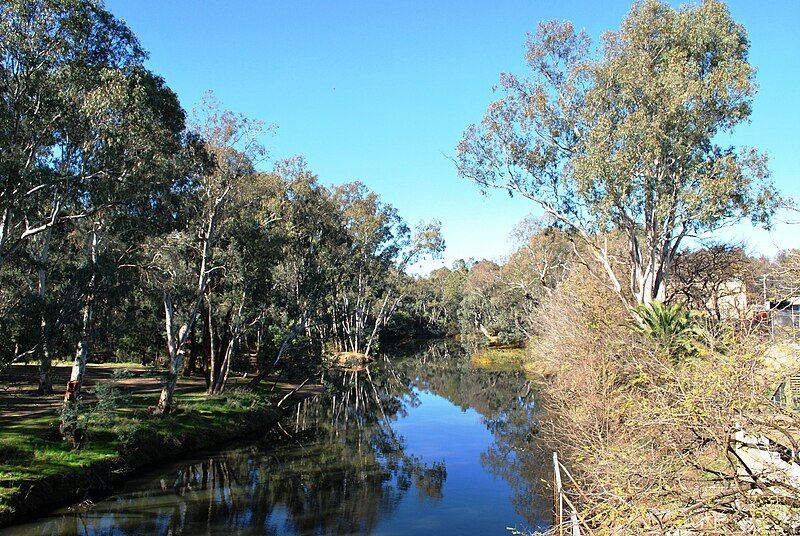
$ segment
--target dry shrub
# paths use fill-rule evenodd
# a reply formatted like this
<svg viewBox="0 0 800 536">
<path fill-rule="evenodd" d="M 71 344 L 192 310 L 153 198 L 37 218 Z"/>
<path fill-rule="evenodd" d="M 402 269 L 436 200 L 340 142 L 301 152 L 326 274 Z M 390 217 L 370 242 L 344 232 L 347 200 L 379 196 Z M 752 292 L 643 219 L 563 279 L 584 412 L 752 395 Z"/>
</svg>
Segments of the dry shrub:
<svg viewBox="0 0 800 536">
<path fill-rule="evenodd" d="M 765 365 L 765 344 L 751 335 L 726 329 L 705 330 L 707 336 L 696 341 L 698 352 L 689 360 L 678 360 L 636 330 L 632 319 L 617 297 L 579 266 L 538 312 L 538 336 L 530 347 L 533 368 L 541 373 L 541 402 L 547 416 L 542 428 L 547 446 L 558 452 L 577 480 L 570 487 L 586 532 L 601 534 L 793 534 L 800 515 L 800 492 L 784 476 L 773 475 L 739 459 L 735 436 L 742 431 L 752 438 L 767 437 L 791 447 L 800 424 L 795 413 L 781 410 L 769 399 L 784 372 Z"/>
</svg>

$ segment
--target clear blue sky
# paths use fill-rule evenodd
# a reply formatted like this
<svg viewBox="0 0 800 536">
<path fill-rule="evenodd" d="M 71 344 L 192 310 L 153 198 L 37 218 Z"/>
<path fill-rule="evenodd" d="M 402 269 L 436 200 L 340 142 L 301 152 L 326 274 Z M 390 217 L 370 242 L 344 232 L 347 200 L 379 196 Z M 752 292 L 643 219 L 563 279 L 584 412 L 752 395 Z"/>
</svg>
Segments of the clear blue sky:
<svg viewBox="0 0 800 536">
<path fill-rule="evenodd" d="M 207 90 L 213 90 L 227 108 L 279 126 L 269 143 L 273 158 L 302 154 L 326 185 L 359 179 L 398 208 L 408 222 L 440 218 L 448 246 L 444 260 L 427 268 L 462 258 L 498 258 L 509 251 L 508 235 L 513 224 L 535 208 L 528 202 L 497 192 L 485 198 L 471 182 L 458 178 L 450 158 L 464 128 L 479 119 L 493 96 L 491 89 L 501 71 L 524 73 L 524 38 L 541 20 L 568 19 L 596 39 L 603 31 L 617 28 L 630 6 L 630 1 L 586 0 L 421 1 L 225 0 L 107 0 L 107 7 L 129 24 L 150 54 L 149 67 L 164 78 L 190 110 Z M 737 129 L 735 143 L 755 146 L 769 154 L 775 181 L 785 195 L 800 196 L 800 89 L 800 0 L 736 1 L 729 4 L 734 17 L 746 26 L 752 42 L 751 60 L 758 70 L 759 91 L 750 123 Z M 726 231 L 725 238 L 746 240 L 752 250 L 773 253 L 777 247 L 800 247 L 800 226 L 779 225 L 771 234 L 742 226 Z"/>
</svg>

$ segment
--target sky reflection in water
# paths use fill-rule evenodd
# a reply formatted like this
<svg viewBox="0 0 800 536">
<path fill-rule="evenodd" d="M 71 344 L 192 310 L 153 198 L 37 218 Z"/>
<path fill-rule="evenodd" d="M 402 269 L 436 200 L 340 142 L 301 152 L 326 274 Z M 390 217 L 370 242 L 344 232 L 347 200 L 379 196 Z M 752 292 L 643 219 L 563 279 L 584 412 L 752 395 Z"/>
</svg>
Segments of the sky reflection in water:
<svg viewBox="0 0 800 536">
<path fill-rule="evenodd" d="M 0 534 L 35 535 L 267 534 L 272 535 L 364 534 L 387 535 L 415 534 L 458 535 L 508 534 L 506 527 L 545 529 L 550 519 L 548 493 L 541 488 L 541 479 L 549 477 L 545 456 L 537 449 L 534 433 L 535 411 L 530 384 L 521 373 L 474 370 L 465 353 L 436 344 L 413 356 L 374 364 L 367 370 L 341 372 L 328 376 L 331 394 L 303 402 L 283 424 L 290 436 L 273 434 L 261 440 L 156 468 L 127 483 L 118 493 L 80 512 L 58 511 L 26 525 L 8 528 Z"/>
</svg>

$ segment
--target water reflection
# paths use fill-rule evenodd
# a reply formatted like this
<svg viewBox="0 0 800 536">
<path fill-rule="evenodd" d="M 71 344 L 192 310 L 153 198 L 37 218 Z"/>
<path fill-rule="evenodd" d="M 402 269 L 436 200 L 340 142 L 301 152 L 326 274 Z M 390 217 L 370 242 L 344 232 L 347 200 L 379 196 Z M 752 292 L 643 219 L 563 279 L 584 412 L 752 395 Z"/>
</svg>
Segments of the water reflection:
<svg viewBox="0 0 800 536">
<path fill-rule="evenodd" d="M 539 424 L 532 382 L 523 372 L 495 371 L 475 368 L 462 348 L 447 343 L 433 343 L 418 353 L 416 358 L 403 361 L 405 372 L 419 388 L 430 391 L 449 400 L 463 409 L 472 408 L 480 414 L 482 423 L 493 434 L 493 442 L 480 457 L 481 465 L 494 474 L 506 480 L 513 492 L 511 500 L 515 510 L 532 528 L 543 529 L 549 524 L 551 503 L 546 483 L 551 477 L 547 456 L 536 440 Z"/>
<path fill-rule="evenodd" d="M 523 524 L 528 528 L 542 528 L 549 516 L 549 502 L 537 483 L 545 473 L 534 440 L 536 410 L 529 383 L 521 373 L 475 371 L 464 353 L 446 345 L 434 345 L 405 358 L 380 361 L 368 367 L 330 371 L 325 375 L 326 393 L 300 403 L 278 429 L 262 440 L 189 461 L 167 465 L 128 483 L 120 493 L 80 512 L 58 512 L 47 518 L 0 534 L 136 534 L 423 534 L 505 533 L 504 527 Z M 424 413 L 459 429 L 447 439 L 451 444 L 446 456 L 425 448 L 425 439 L 437 442 L 430 427 L 414 424 Z M 452 481 L 448 481 L 448 466 L 452 467 Z"/>
</svg>

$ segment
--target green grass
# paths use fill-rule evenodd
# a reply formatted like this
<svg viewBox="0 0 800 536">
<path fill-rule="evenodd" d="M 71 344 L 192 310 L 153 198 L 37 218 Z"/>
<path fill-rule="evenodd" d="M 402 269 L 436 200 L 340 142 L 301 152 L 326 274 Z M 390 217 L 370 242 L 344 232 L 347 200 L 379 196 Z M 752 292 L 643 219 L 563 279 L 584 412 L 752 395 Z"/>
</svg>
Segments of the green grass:
<svg viewBox="0 0 800 536">
<path fill-rule="evenodd" d="M 218 396 L 208 397 L 202 392 L 176 394 L 177 410 L 172 414 L 161 417 L 151 416 L 147 407 L 155 403 L 152 394 L 133 395 L 113 415 L 113 421 L 89 420 L 88 437 L 80 449 L 74 449 L 58 435 L 59 418 L 57 414 L 22 418 L 0 430 L 0 509 L 22 482 L 60 474 L 74 474 L 93 464 L 117 459 L 126 433 L 139 429 L 145 441 L 150 434 L 157 434 L 163 438 L 178 437 L 188 433 L 212 430 L 226 430 L 233 420 L 257 409 L 266 409 L 271 402 L 263 390 L 254 394 L 231 392 Z"/>
<path fill-rule="evenodd" d="M 526 356 L 526 352 L 524 348 L 507 347 L 490 347 L 479 351 L 472 355 L 471 360 L 474 367 L 492 370 L 507 370 L 511 371 L 522 370 Z"/>
</svg>

